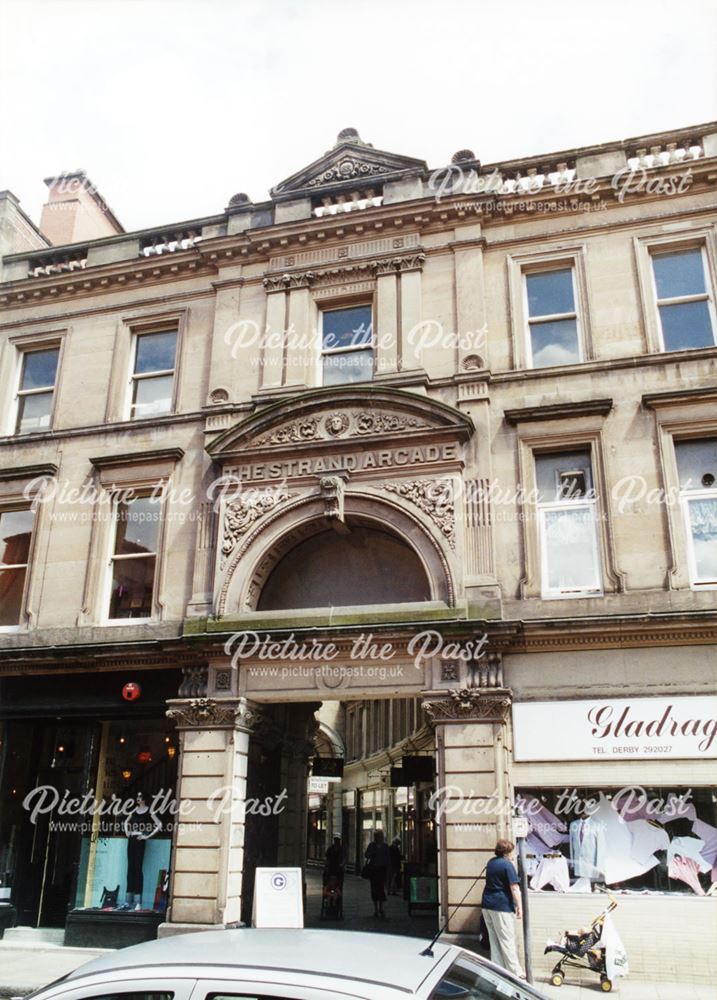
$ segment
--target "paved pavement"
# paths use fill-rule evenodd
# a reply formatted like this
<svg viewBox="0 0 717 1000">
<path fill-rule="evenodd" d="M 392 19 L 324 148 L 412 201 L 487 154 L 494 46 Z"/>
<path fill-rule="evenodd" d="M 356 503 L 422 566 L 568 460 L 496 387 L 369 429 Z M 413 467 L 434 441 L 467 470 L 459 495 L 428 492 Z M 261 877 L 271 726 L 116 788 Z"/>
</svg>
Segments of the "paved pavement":
<svg viewBox="0 0 717 1000">
<path fill-rule="evenodd" d="M 385 907 L 387 915 L 383 920 L 373 917 L 368 884 L 359 878 L 347 876 L 344 895 L 344 920 L 333 922 L 320 919 L 321 897 L 320 873 L 308 871 L 307 878 L 306 926 L 367 931 L 413 935 L 424 939 L 432 937 L 437 929 L 435 913 L 408 915 L 405 901 L 399 896 L 389 898 Z M 50 982 L 103 952 L 98 950 L 0 941 L 0 997 L 20 996 Z M 639 982 L 628 978 L 616 984 L 613 995 L 623 1000 L 717 1000 L 717 987 L 697 986 L 689 984 Z M 589 1000 L 606 995 L 600 991 L 598 978 L 576 972 L 558 989 L 547 983 L 546 970 L 537 969 L 535 985 L 551 1000 Z"/>
</svg>

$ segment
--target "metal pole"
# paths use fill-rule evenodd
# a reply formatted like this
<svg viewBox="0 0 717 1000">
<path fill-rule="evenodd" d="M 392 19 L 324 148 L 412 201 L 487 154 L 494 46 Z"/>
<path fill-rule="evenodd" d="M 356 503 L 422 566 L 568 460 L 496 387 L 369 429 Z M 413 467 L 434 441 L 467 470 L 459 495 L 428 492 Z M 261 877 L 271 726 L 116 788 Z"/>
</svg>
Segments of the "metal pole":
<svg viewBox="0 0 717 1000">
<path fill-rule="evenodd" d="M 532 970 L 532 965 L 528 895 L 528 888 L 525 853 L 525 841 L 524 837 L 518 837 L 519 866 L 520 870 L 520 882 L 522 905 L 522 918 L 524 938 L 525 963 L 526 979 L 531 986 L 534 982 Z"/>
</svg>

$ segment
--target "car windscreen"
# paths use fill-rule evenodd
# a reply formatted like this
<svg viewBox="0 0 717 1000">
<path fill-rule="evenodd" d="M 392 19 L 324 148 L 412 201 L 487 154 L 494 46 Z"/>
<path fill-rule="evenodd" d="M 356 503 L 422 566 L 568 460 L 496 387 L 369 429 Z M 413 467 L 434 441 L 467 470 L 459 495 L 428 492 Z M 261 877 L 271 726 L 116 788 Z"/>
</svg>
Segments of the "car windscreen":
<svg viewBox="0 0 717 1000">
<path fill-rule="evenodd" d="M 448 1000 L 448 998 L 464 998 L 464 1000 L 532 1000 L 541 996 L 527 985 L 519 984 L 509 976 L 502 975 L 499 971 L 462 957 L 455 961 L 432 992 L 430 1000 Z"/>
</svg>

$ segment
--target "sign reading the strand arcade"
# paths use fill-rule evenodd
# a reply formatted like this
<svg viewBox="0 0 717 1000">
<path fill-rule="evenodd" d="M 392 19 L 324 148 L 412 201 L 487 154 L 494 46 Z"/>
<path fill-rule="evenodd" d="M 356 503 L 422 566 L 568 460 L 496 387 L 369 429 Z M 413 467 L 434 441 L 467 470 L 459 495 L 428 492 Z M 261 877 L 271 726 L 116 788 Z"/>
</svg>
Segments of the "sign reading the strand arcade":
<svg viewBox="0 0 717 1000">
<path fill-rule="evenodd" d="M 603 759 L 717 758 L 717 697 L 696 696 L 669 698 L 601 699 L 569 701 L 514 703 L 513 707 L 514 757 L 516 761 L 543 761 Z"/>
</svg>

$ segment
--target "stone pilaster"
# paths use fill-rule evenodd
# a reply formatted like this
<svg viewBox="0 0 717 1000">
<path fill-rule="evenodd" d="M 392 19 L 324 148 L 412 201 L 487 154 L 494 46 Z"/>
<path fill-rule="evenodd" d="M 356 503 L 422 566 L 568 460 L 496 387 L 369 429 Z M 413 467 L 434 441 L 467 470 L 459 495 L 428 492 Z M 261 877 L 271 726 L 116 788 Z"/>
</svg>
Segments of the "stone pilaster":
<svg viewBox="0 0 717 1000">
<path fill-rule="evenodd" d="M 497 839 L 508 835 L 510 828 L 510 795 L 508 775 L 507 722 L 512 693 L 505 688 L 490 687 L 482 688 L 472 687 L 429 695 L 423 706 L 436 734 L 437 776 L 437 826 L 438 832 L 441 923 L 450 916 L 448 931 L 452 933 L 477 933 L 480 914 L 479 907 L 484 881 L 480 879 L 460 906 L 461 901 L 476 877 L 490 858 Z"/>
<path fill-rule="evenodd" d="M 183 925 L 225 925 L 239 920 L 241 908 L 247 769 L 250 732 L 257 719 L 258 709 L 244 698 L 219 700 L 203 697 L 170 700 L 167 714 L 178 726 L 180 750 L 177 800 L 181 807 L 174 833 L 170 906 L 164 933 L 179 932 Z"/>
</svg>

